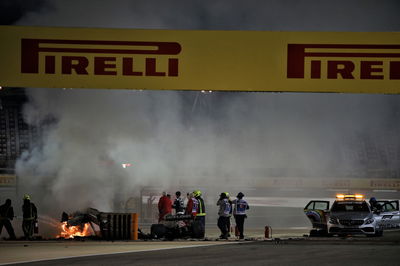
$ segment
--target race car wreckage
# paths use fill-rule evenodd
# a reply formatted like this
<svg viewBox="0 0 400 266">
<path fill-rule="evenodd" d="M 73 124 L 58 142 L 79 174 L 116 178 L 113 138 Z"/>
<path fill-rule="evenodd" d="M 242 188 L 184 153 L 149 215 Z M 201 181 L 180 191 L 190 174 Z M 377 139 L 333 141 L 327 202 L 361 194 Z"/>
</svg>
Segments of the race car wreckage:
<svg viewBox="0 0 400 266">
<path fill-rule="evenodd" d="M 84 211 L 78 211 L 69 215 L 63 211 L 61 221 L 67 227 L 86 228 L 88 223 L 97 238 L 108 240 L 123 240 L 132 239 L 132 213 L 105 213 L 93 208 L 89 208 Z M 166 215 L 164 220 L 157 224 L 152 224 L 149 235 L 145 233 L 140 229 L 138 229 L 138 239 L 166 239 L 171 240 L 177 238 L 202 238 L 204 235 L 201 224 L 190 215 Z"/>
</svg>

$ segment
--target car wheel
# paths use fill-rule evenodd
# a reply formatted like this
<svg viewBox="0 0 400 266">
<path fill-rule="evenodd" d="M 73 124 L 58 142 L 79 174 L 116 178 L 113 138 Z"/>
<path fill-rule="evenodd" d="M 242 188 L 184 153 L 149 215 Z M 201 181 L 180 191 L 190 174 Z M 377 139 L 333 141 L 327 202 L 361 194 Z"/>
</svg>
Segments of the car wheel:
<svg viewBox="0 0 400 266">
<path fill-rule="evenodd" d="M 312 237 L 320 236 L 318 235 L 318 231 L 313 229 L 314 230 L 310 230 L 309 236 Z"/>
<path fill-rule="evenodd" d="M 151 227 L 151 237 L 154 239 L 158 239 L 162 238 L 166 235 L 167 231 L 166 227 L 162 224 L 153 224 Z"/>
<path fill-rule="evenodd" d="M 331 236 L 330 235 L 327 230 L 320 230 L 319 232 L 320 236 L 325 237 Z"/>
</svg>

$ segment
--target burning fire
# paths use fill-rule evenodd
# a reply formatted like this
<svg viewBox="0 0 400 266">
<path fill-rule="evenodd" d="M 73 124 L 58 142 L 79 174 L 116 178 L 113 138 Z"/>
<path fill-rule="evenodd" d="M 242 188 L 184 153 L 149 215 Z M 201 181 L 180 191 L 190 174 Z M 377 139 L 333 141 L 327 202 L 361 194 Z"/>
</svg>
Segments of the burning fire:
<svg viewBox="0 0 400 266">
<path fill-rule="evenodd" d="M 89 231 L 89 223 L 84 224 L 84 225 L 83 229 L 81 226 L 69 226 L 68 227 L 67 222 L 62 222 L 61 225 L 61 230 L 62 230 L 59 236 L 56 237 L 61 237 L 66 239 L 73 238 L 76 236 L 82 237 L 91 235 L 91 233 Z"/>
</svg>

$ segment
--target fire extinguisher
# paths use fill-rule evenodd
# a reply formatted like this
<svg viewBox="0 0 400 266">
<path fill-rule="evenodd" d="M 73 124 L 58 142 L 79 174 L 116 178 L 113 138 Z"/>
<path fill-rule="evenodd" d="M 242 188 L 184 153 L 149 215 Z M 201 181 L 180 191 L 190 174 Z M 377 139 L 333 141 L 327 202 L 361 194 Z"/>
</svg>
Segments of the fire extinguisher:
<svg viewBox="0 0 400 266">
<path fill-rule="evenodd" d="M 266 227 L 265 225 L 265 238 L 272 238 L 272 229 L 271 227 L 267 225 Z"/>
<path fill-rule="evenodd" d="M 34 233 L 37 234 L 39 233 L 38 222 L 39 221 L 35 221 L 34 224 Z"/>
</svg>

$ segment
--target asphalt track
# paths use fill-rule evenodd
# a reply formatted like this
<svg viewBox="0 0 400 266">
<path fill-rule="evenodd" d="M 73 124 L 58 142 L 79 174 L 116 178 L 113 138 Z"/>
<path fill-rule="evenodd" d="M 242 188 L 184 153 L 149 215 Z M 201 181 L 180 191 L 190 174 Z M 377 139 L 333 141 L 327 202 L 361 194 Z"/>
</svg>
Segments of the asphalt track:
<svg viewBox="0 0 400 266">
<path fill-rule="evenodd" d="M 373 242 L 365 243 L 349 243 L 329 242 L 325 243 L 320 241 L 307 242 L 303 241 L 261 242 L 245 242 L 236 244 L 189 248 L 142 252 L 95 256 L 37 262 L 20 265 L 162 265 L 166 266 L 171 265 L 313 265 L 317 264 L 328 265 L 400 265 L 400 248 L 399 244 L 389 243 L 384 243 L 374 244 Z"/>
<path fill-rule="evenodd" d="M 84 256 L 72 258 L 45 260 L 13 265 L 161 265 L 165 266 L 172 265 L 276 265 L 313 265 L 317 264 L 328 265 L 400 265 L 400 231 L 387 233 L 381 238 L 354 237 L 342 238 L 311 238 L 305 237 L 281 239 L 277 238 L 271 240 L 241 241 L 224 241 L 219 245 L 213 242 L 208 246 L 197 246 L 150 251 L 143 251 L 104 255 Z M 197 245 L 207 244 L 207 241 L 199 241 L 192 244 Z"/>
</svg>

